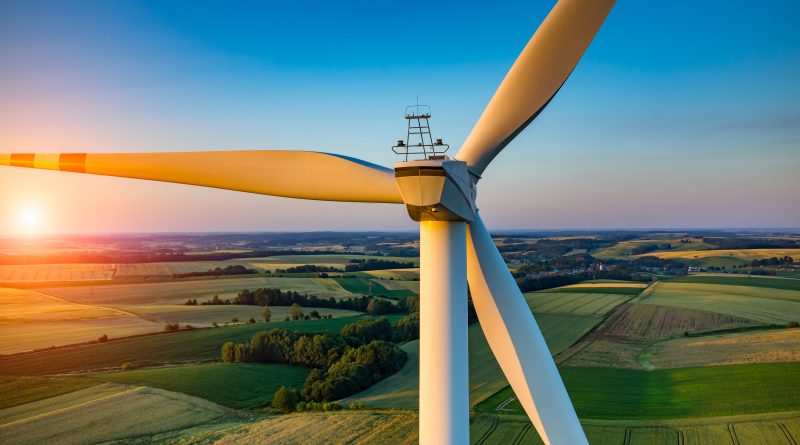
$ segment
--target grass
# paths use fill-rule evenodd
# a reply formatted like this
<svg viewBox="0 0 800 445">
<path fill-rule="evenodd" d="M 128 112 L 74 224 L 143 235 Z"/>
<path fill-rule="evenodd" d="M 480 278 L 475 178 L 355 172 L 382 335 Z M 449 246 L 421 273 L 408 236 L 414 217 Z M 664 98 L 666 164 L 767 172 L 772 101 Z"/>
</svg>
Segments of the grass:
<svg viewBox="0 0 800 445">
<path fill-rule="evenodd" d="M 211 328 L 113 340 L 109 342 L 0 358 L 0 375 L 46 375 L 76 372 L 118 369 L 124 363 L 130 363 L 135 366 L 214 360 L 218 359 L 221 346 L 226 342 L 248 342 L 254 333 L 270 328 L 285 328 L 302 332 L 339 332 L 343 326 L 359 319 L 361 317 L 347 317 L 322 320 L 315 320 L 246 324 L 227 327 Z M 390 317 L 391 322 L 400 317 L 396 315 Z"/>
<path fill-rule="evenodd" d="M 670 282 L 677 283 L 694 283 L 741 286 L 758 287 L 800 291 L 800 279 L 784 278 L 753 276 L 725 275 L 688 275 L 690 276 L 681 277 L 670 280 Z"/>
<path fill-rule="evenodd" d="M 83 379 L 65 378 L 45 378 L 23 377 L 12 377 L 0 376 L 0 410 L 11 407 L 75 391 L 92 386 L 95 382 Z"/>
<path fill-rule="evenodd" d="M 773 288 L 673 282 L 661 283 L 646 299 L 647 303 L 680 307 L 715 312 L 753 320 L 767 324 L 785 324 L 790 321 L 800 321 L 800 292 Z"/>
<path fill-rule="evenodd" d="M 609 286 L 604 283 L 597 283 L 596 285 L 588 286 L 581 286 L 581 284 L 550 289 L 539 292 L 560 293 L 573 293 L 578 292 L 586 294 L 587 293 L 615 294 L 635 296 L 642 292 L 643 286 Z"/>
<path fill-rule="evenodd" d="M 235 409 L 255 408 L 270 400 L 276 391 L 282 386 L 301 388 L 310 370 L 306 368 L 279 364 L 238 364 L 216 363 L 212 364 L 186 365 L 99 374 L 92 376 L 96 380 L 154 387 L 198 397 Z"/>
<path fill-rule="evenodd" d="M 792 411 L 800 409 L 800 387 L 797 383 L 797 378 L 800 373 L 800 363 L 778 363 L 774 364 L 752 364 L 700 367 L 646 371 L 605 368 L 563 368 L 559 370 L 578 414 L 582 418 L 613 419 L 649 419 L 694 418 L 759 413 Z M 509 386 L 477 406 L 476 411 L 493 412 L 496 406 L 514 394 Z M 517 400 L 505 406 L 514 412 L 523 413 L 521 406 Z"/>
</svg>

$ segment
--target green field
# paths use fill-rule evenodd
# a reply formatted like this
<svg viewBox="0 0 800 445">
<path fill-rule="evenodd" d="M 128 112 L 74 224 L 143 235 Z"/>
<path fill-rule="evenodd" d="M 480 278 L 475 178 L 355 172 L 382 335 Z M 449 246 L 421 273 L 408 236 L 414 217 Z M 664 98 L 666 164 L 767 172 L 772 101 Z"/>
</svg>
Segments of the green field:
<svg viewBox="0 0 800 445">
<path fill-rule="evenodd" d="M 559 370 L 578 414 L 582 418 L 613 419 L 649 419 L 696 418 L 757 413 L 792 411 L 800 409 L 800 387 L 797 383 L 800 372 L 800 363 L 774 363 L 700 367 L 646 371 L 605 368 L 563 368 Z M 478 405 L 476 409 L 483 412 L 494 412 L 497 405 L 512 396 L 514 392 L 508 387 Z M 504 407 L 511 412 L 522 414 L 522 409 L 517 400 Z"/>
<path fill-rule="evenodd" d="M 302 332 L 339 332 L 344 325 L 354 322 L 360 317 L 344 317 L 331 319 L 246 324 L 226 327 L 200 329 L 170 333 L 118 339 L 108 342 L 23 355 L 0 357 L 0 375 L 44 375 L 83 371 L 95 371 L 119 369 L 122 364 L 127 363 L 137 366 L 154 365 L 219 359 L 220 346 L 226 342 L 248 342 L 253 334 L 262 330 L 274 328 L 286 328 Z M 395 315 L 390 320 L 400 318 Z"/>
<path fill-rule="evenodd" d="M 696 283 L 740 286 L 761 287 L 800 291 L 800 279 L 753 276 L 743 276 L 732 274 L 724 275 L 691 275 L 670 280 L 670 282 L 677 283 Z"/>
<path fill-rule="evenodd" d="M 27 264 L 23 265 L 4 265 L 0 266 L 0 283 L 15 283 L 61 281 L 82 281 L 111 280 L 115 270 L 115 264 Z"/>
<path fill-rule="evenodd" d="M 241 322 L 246 322 L 251 318 L 260 321 L 262 307 L 250 305 L 201 305 L 197 306 L 175 305 L 132 305 L 130 306 L 120 306 L 119 308 L 148 320 L 160 323 L 171 322 L 178 322 L 184 324 L 190 324 L 196 327 L 206 327 L 215 323 L 222 324 L 231 322 L 232 318 L 236 318 Z M 335 317 L 354 317 L 361 313 L 348 310 L 310 307 L 302 307 L 303 312 L 308 313 L 315 310 L 322 315 L 331 315 Z M 271 306 L 271 321 L 283 321 L 290 313 L 290 306 Z M 159 324 L 157 331 L 163 327 Z"/>
<path fill-rule="evenodd" d="M 644 300 L 649 303 L 715 312 L 753 320 L 768 324 L 785 324 L 790 321 L 800 320 L 800 292 L 791 290 L 757 287 L 722 285 L 695 283 L 677 283 L 669 281 L 661 284 Z"/>
<path fill-rule="evenodd" d="M 301 388 L 310 370 L 306 368 L 279 364 L 245 364 L 213 363 L 176 366 L 98 374 L 91 377 L 96 380 L 154 387 L 182 393 L 198 397 L 235 409 L 255 408 L 272 399 L 273 394 L 282 386 Z"/>
<path fill-rule="evenodd" d="M 414 409 L 418 406 L 419 372 L 419 361 L 418 340 L 402 346 L 410 358 L 400 371 L 364 391 L 345 400 L 345 402 L 358 401 L 372 407 L 401 408 Z M 476 404 L 495 393 L 508 384 L 487 343 L 480 326 L 474 324 L 469 327 L 469 364 L 470 398 L 471 405 Z M 536 319 L 553 356 L 562 351 L 574 343 L 596 324 L 601 317 L 555 314 L 537 314 Z"/>
<path fill-rule="evenodd" d="M 399 286 L 394 289 L 389 289 L 382 284 L 382 280 L 377 280 L 365 278 L 334 278 L 336 283 L 349 292 L 359 295 L 369 295 L 376 296 L 381 295 L 392 298 L 403 298 L 417 294 L 413 291 Z M 390 280 L 388 282 L 394 282 Z"/>
<path fill-rule="evenodd" d="M 604 315 L 620 304 L 630 299 L 630 296 L 618 294 L 571 292 L 545 292 L 544 291 L 523 294 L 530 308 L 536 313 L 549 313 L 581 315 L 595 315 L 600 316 Z"/>
<path fill-rule="evenodd" d="M 11 407 L 79 390 L 94 385 L 95 383 L 87 380 L 77 379 L 55 378 L 17 377 L 12 377 L 0 376 L 0 410 Z"/>
</svg>

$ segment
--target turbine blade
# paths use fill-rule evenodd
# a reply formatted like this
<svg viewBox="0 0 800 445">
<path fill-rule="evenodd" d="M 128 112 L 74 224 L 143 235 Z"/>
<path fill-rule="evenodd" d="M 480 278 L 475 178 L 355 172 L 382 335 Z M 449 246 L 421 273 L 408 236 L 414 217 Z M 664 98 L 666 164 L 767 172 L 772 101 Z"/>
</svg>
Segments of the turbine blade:
<svg viewBox="0 0 800 445">
<path fill-rule="evenodd" d="M 509 71 L 455 158 L 466 162 L 474 174 L 481 175 L 493 158 L 541 112 L 561 87 L 577 64 L 612 8 L 615 0 L 559 0 L 525 47 Z"/>
<path fill-rule="evenodd" d="M 517 397 L 545 444 L 579 445 L 588 443 L 560 376 L 543 337 L 529 307 L 479 216 L 468 224 L 467 249 L 467 270 L 469 287 L 476 312 L 488 343 Z"/>
<path fill-rule="evenodd" d="M 0 154 L 0 165 L 36 168 L 141 179 L 203 186 L 261 194 L 295 198 L 334 201 L 403 203 L 392 170 L 350 157 L 319 152 L 301 151 L 209 151 L 203 152 L 128 153 Z"/>
</svg>

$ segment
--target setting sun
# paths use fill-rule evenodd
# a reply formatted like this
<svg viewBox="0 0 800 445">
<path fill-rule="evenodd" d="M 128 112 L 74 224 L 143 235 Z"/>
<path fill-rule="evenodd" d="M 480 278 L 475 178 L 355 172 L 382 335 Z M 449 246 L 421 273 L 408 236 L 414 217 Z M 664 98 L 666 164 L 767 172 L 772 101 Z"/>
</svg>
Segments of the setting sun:
<svg viewBox="0 0 800 445">
<path fill-rule="evenodd" d="M 17 225 L 20 233 L 29 234 L 35 234 L 40 231 L 42 224 L 42 216 L 40 210 L 33 206 L 29 206 L 20 210 L 17 216 Z"/>
</svg>

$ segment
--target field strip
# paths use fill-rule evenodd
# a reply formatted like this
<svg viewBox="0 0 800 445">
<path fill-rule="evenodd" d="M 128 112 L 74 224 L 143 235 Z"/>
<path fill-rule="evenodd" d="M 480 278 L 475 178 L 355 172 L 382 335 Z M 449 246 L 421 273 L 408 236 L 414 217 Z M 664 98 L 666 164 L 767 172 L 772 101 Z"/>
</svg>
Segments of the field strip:
<svg viewBox="0 0 800 445">
<path fill-rule="evenodd" d="M 23 404 L 0 410 L 0 427 L 24 420 L 54 413 L 59 410 L 77 406 L 84 403 L 96 400 L 100 400 L 109 396 L 129 390 L 131 386 L 114 383 L 101 383 L 86 388 Z"/>
<path fill-rule="evenodd" d="M 128 389 L 71 406 L 61 408 L 0 426 L 0 443 L 30 444 L 55 443 L 62 445 L 92 443 L 150 437 L 155 434 L 182 429 L 226 418 L 238 417 L 237 412 L 198 398 L 147 387 L 130 387 Z"/>
</svg>

